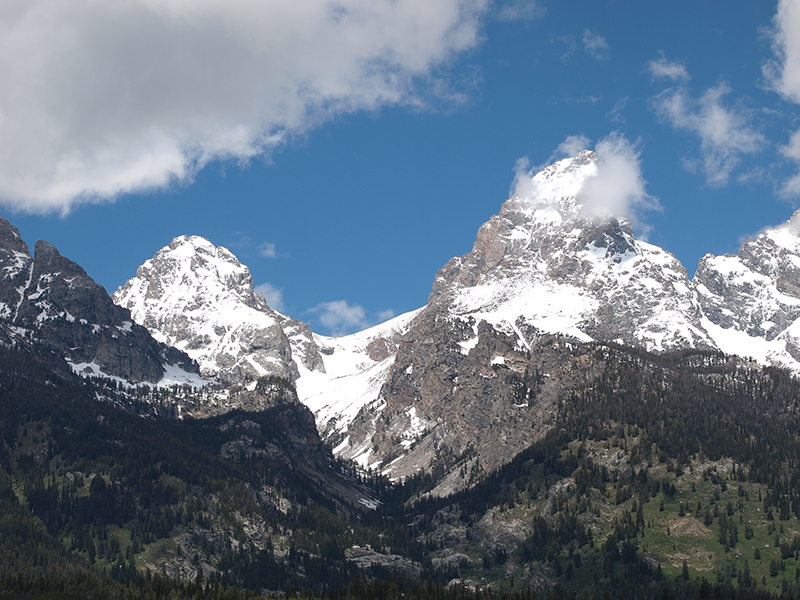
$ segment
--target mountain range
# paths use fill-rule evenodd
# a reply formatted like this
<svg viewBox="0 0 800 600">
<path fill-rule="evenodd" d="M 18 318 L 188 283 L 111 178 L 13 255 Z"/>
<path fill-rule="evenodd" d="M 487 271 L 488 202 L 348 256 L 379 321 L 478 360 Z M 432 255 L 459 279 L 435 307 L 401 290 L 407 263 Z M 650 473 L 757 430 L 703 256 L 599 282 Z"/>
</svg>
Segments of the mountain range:
<svg viewBox="0 0 800 600">
<path fill-rule="evenodd" d="M 274 311 L 253 288 L 250 273 L 229 251 L 198 237 L 179 237 L 143 265 L 132 279 L 114 293 L 112 298 L 159 341 L 184 351 L 199 364 L 204 377 L 231 383 L 273 373 L 296 384 L 300 399 L 314 412 L 319 430 L 337 455 L 396 478 L 407 477 L 475 449 L 467 468 L 496 469 L 548 429 L 549 406 L 575 384 L 563 371 L 556 346 L 596 341 L 613 342 L 656 353 L 692 349 L 719 351 L 800 372 L 800 215 L 744 244 L 737 256 L 703 256 L 694 279 L 670 252 L 636 239 L 629 220 L 612 218 L 599 219 L 586 213 L 584 190 L 599 168 L 596 154 L 586 151 L 548 166 L 525 183 L 525 195 L 514 194 L 479 231 L 471 253 L 451 259 L 436 275 L 427 306 L 362 332 L 334 339 L 312 333 L 307 325 Z M 465 482 L 463 477 L 442 486 L 441 493 L 452 492 Z"/>
<path fill-rule="evenodd" d="M 596 217 L 586 209 L 588 184 L 601 166 L 593 152 L 582 152 L 537 172 L 480 229 L 471 252 L 451 260 L 436 274 L 427 305 L 351 336 L 328 337 L 275 310 L 254 289 L 250 271 L 228 250 L 198 236 L 177 236 L 111 296 L 50 244 L 39 241 L 32 257 L 15 227 L 0 218 L 0 593 L 21 589 L 21 571 L 37 578 L 90 569 L 126 582 L 145 572 L 178 581 L 234 586 L 271 593 L 309 585 L 318 594 L 345 585 L 351 598 L 398 597 L 391 589 L 366 593 L 359 580 L 427 580 L 458 590 L 497 584 L 518 590 L 603 590 L 640 597 L 659 597 L 664 576 L 687 583 L 682 597 L 701 596 L 712 575 L 718 597 L 732 597 L 732 585 L 791 591 L 787 567 L 800 579 L 800 444 L 795 434 L 800 423 L 800 215 L 744 243 L 737 256 L 704 256 L 692 280 L 672 253 L 637 239 L 628 219 Z"/>
</svg>

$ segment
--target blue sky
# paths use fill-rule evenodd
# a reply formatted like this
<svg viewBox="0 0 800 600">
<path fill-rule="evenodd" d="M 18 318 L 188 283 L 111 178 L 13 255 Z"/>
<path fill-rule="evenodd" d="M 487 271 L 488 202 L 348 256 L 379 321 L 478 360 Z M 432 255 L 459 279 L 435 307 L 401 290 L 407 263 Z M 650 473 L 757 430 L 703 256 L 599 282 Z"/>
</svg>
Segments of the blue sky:
<svg viewBox="0 0 800 600">
<path fill-rule="evenodd" d="M 736 252 L 742 240 L 789 218 L 798 204 L 799 122 L 800 80 L 800 10 L 795 2 L 709 2 L 427 0 L 365 0 L 293 2 L 133 0 L 123 9 L 97 9 L 87 0 L 12 0 L 0 13 L 7 42 L 0 52 L 0 121 L 0 213 L 18 226 L 27 243 L 47 239 L 111 292 L 135 274 L 136 267 L 179 234 L 197 234 L 234 251 L 285 313 L 308 322 L 320 333 L 345 333 L 425 304 L 436 272 L 453 256 L 469 252 L 479 226 L 497 212 L 510 193 L 517 161 L 526 156 L 531 165 L 544 165 L 569 136 L 579 136 L 589 148 L 610 135 L 622 136 L 635 147 L 646 190 L 662 207 L 641 214 L 649 241 L 675 253 L 692 276 L 702 254 Z"/>
</svg>

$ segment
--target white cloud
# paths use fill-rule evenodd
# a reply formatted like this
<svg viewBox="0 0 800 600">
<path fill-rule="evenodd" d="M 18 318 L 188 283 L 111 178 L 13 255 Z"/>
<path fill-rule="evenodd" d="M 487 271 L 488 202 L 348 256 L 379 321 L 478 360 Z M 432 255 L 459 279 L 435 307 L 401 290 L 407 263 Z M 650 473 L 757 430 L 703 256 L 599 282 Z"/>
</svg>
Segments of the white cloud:
<svg viewBox="0 0 800 600">
<path fill-rule="evenodd" d="M 546 9 L 535 0 L 510 0 L 500 5 L 497 13 L 497 18 L 501 21 L 531 21 L 539 19 L 543 17 Z"/>
<path fill-rule="evenodd" d="M 782 95 L 793 102 L 800 103 L 800 4 L 795 0 L 779 0 L 777 12 L 773 20 L 772 41 L 776 59 L 767 63 L 764 68 L 764 75 L 770 85 Z"/>
<path fill-rule="evenodd" d="M 610 47 L 603 36 L 596 32 L 588 29 L 585 29 L 582 38 L 584 50 L 596 59 L 602 59 L 607 58 L 607 54 Z"/>
<path fill-rule="evenodd" d="M 581 206 L 579 215 L 584 218 L 600 222 L 613 218 L 629 220 L 641 238 L 646 238 L 649 228 L 643 217 L 644 211 L 661 209 L 658 200 L 647 193 L 640 162 L 640 150 L 638 146 L 630 143 L 622 134 L 615 132 L 598 141 L 595 147 L 597 158 L 597 174 L 585 181 L 578 196 Z M 532 202 L 560 202 L 560 199 L 542 199 L 533 177 L 542 167 L 531 168 L 527 157 L 517 160 L 515 169 L 516 173 L 512 190 L 516 196 Z M 573 156 L 591 146 L 591 140 L 583 135 L 574 135 L 566 138 L 557 148 L 550 160 Z"/>
<path fill-rule="evenodd" d="M 480 41 L 480 24 L 489 0 L 342 0 L 260 1 L 246 0 L 126 0 L 119 2 L 98 2 L 91 0 L 4 0 L 0 13 L 0 198 L 9 207 L 35 212 L 66 211 L 74 203 L 102 201 L 127 192 L 159 188 L 190 180 L 208 162 L 217 159 L 248 161 L 340 114 L 392 105 L 419 105 L 426 93 L 435 94 L 442 81 L 433 75 L 456 54 L 475 46 Z"/>
<path fill-rule="evenodd" d="M 773 22 L 772 37 L 773 49 L 777 57 L 764 66 L 764 76 L 770 86 L 789 101 L 800 103 L 800 2 L 789 0 L 780 0 Z M 789 143 L 780 148 L 782 156 L 800 165 L 800 129 L 791 135 Z M 783 182 L 779 193 L 784 197 L 800 197 L 800 172 Z"/>
<path fill-rule="evenodd" d="M 626 122 L 625 118 L 622 116 L 622 112 L 625 108 L 629 99 L 628 97 L 623 97 L 615 102 L 614 106 L 605 116 L 605 118 L 611 121 L 620 125 Z"/>
<path fill-rule="evenodd" d="M 356 304 L 351 305 L 345 299 L 328 302 L 323 302 L 306 311 L 317 316 L 317 320 L 329 331 L 331 336 L 340 336 L 359 331 L 387 320 L 395 316 L 394 311 L 390 309 L 375 313 L 371 319 L 364 308 Z"/>
<path fill-rule="evenodd" d="M 323 302 L 308 311 L 318 315 L 318 319 L 330 332 L 334 336 L 339 336 L 365 329 L 369 326 L 366 316 L 365 310 L 360 305 L 351 305 L 343 300 L 338 300 L 329 302 Z"/>
<path fill-rule="evenodd" d="M 582 134 L 567 136 L 563 142 L 557 146 L 556 150 L 551 159 L 572 156 L 583 150 L 588 149 L 592 141 L 586 136 Z"/>
<path fill-rule="evenodd" d="M 276 250 L 276 245 L 273 243 L 266 242 L 258 246 L 259 253 L 261 257 L 268 258 L 275 258 L 279 255 Z"/>
<path fill-rule="evenodd" d="M 662 53 L 661 58 L 648 61 L 647 66 L 648 70 L 653 78 L 658 79 L 668 79 L 674 81 L 688 81 L 690 77 L 686 67 L 681 63 L 668 60 Z"/>
<path fill-rule="evenodd" d="M 698 99 L 694 99 L 684 87 L 677 87 L 666 90 L 652 99 L 652 107 L 658 116 L 670 123 L 674 128 L 695 134 L 700 138 L 702 159 L 702 166 L 708 185 L 719 186 L 726 184 L 732 172 L 740 162 L 742 155 L 756 153 L 762 148 L 765 142 L 764 136 L 753 128 L 747 111 L 738 107 L 728 107 L 723 104 L 723 98 L 731 91 L 727 84 L 722 83 L 709 89 Z"/>
<path fill-rule="evenodd" d="M 628 218 L 640 237 L 646 237 L 649 228 L 642 218 L 643 211 L 660 209 L 658 200 L 646 193 L 646 183 L 641 173 L 640 152 L 639 147 L 629 142 L 622 134 L 615 132 L 598 141 L 595 147 L 598 161 L 597 174 L 586 181 L 580 193 L 579 197 L 583 204 L 580 215 L 600 222 L 612 218 Z"/>
<path fill-rule="evenodd" d="M 282 290 L 269 283 L 264 283 L 253 288 L 258 293 L 263 294 L 268 305 L 276 311 L 283 312 L 285 308 L 282 292 Z"/>
<path fill-rule="evenodd" d="M 781 148 L 781 153 L 787 158 L 797 163 L 800 163 L 800 131 L 796 131 L 792 135 L 788 144 Z M 800 172 L 784 182 L 781 188 L 781 195 L 784 197 L 796 197 L 800 196 Z"/>
</svg>

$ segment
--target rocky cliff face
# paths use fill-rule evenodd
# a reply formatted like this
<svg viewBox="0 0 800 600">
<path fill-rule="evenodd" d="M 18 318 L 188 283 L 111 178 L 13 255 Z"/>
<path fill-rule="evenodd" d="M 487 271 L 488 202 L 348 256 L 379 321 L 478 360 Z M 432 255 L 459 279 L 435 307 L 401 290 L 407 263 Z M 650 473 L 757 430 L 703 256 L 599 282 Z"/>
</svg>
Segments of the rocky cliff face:
<svg viewBox="0 0 800 600">
<path fill-rule="evenodd" d="M 116 377 L 129 383 L 159 383 L 168 374 L 184 376 L 183 381 L 199 380 L 197 366 L 182 352 L 154 340 L 147 330 L 132 321 L 129 311 L 114 304 L 103 288 L 92 280 L 80 266 L 64 257 L 50 244 L 39 240 L 35 247 L 35 257 L 31 257 L 16 228 L 0 217 L 0 269 L 4 276 L 0 283 L 0 318 L 12 337 L 34 340 L 62 356 L 76 372 L 90 376 Z"/>
<path fill-rule="evenodd" d="M 725 352 L 753 357 L 763 364 L 777 364 L 800 372 L 800 213 L 796 213 L 786 224 L 764 231 L 755 239 L 744 243 L 736 256 L 706 256 L 701 259 L 694 281 L 701 307 L 706 318 L 705 326 L 714 338 L 716 344 Z"/>
<path fill-rule="evenodd" d="M 230 251 L 198 236 L 180 236 L 137 269 L 137 275 L 114 293 L 114 301 L 130 310 L 134 320 L 148 329 L 156 339 L 184 351 L 197 361 L 204 376 L 231 384 L 274 374 L 295 383 L 299 375 L 296 361 L 309 371 L 318 371 L 324 368 L 308 325 L 285 316 L 270 308 L 262 294 L 254 292 L 251 273 Z"/>
</svg>

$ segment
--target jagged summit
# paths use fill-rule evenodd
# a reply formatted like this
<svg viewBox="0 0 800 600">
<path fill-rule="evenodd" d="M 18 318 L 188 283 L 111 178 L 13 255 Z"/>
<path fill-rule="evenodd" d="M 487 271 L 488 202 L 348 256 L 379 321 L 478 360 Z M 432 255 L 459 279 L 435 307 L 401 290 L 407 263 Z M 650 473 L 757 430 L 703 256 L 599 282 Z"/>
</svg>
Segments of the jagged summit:
<svg viewBox="0 0 800 600">
<path fill-rule="evenodd" d="M 293 357 L 311 371 L 322 369 L 322 363 L 307 325 L 283 315 L 269 307 L 263 295 L 254 291 L 251 272 L 227 249 L 198 236 L 179 236 L 136 270 L 138 274 L 113 294 L 114 301 L 130 310 L 134 320 L 148 328 L 157 339 L 184 351 L 197 361 L 204 375 L 228 382 L 238 382 L 266 375 L 277 375 L 294 382 L 299 374 Z"/>
<path fill-rule="evenodd" d="M 451 315 L 486 321 L 518 335 L 522 344 L 530 345 L 536 335 L 557 333 L 581 340 L 614 340 L 655 351 L 714 345 L 700 324 L 700 312 L 685 270 L 672 254 L 636 239 L 627 219 L 599 218 L 586 213 L 581 194 L 588 180 L 597 174 L 597 155 L 587 151 L 549 166 L 533 177 L 524 190 L 505 202 L 500 212 L 481 227 L 471 253 L 451 260 L 437 275 L 429 302 L 442 307 Z"/>
<path fill-rule="evenodd" d="M 709 254 L 700 260 L 694 283 L 706 320 L 704 324 L 722 350 L 755 358 L 763 364 L 779 364 L 800 372 L 800 210 L 785 224 L 765 230 L 755 239 L 743 243 L 737 255 L 714 256 Z"/>
<path fill-rule="evenodd" d="M 103 287 L 94 282 L 79 265 L 61 255 L 53 245 L 41 240 L 36 243 L 33 258 L 17 229 L 6 220 L 0 217 L 0 329 L 8 333 L 14 342 L 41 344 L 64 359 L 74 371 L 87 376 L 98 376 L 116 379 L 128 384 L 146 383 L 168 385 L 175 383 L 203 384 L 195 364 L 183 353 L 156 341 L 145 328 L 133 323 L 129 311 L 114 304 Z"/>
<path fill-rule="evenodd" d="M 580 217 L 584 207 L 583 199 L 581 193 L 587 180 L 598 175 L 598 156 L 594 151 L 585 150 L 572 157 L 555 162 L 544 168 L 532 177 L 523 177 L 517 181 L 517 188 L 509 201 L 516 203 L 518 210 L 541 211 L 536 218 L 543 220 L 563 221 Z"/>
</svg>

